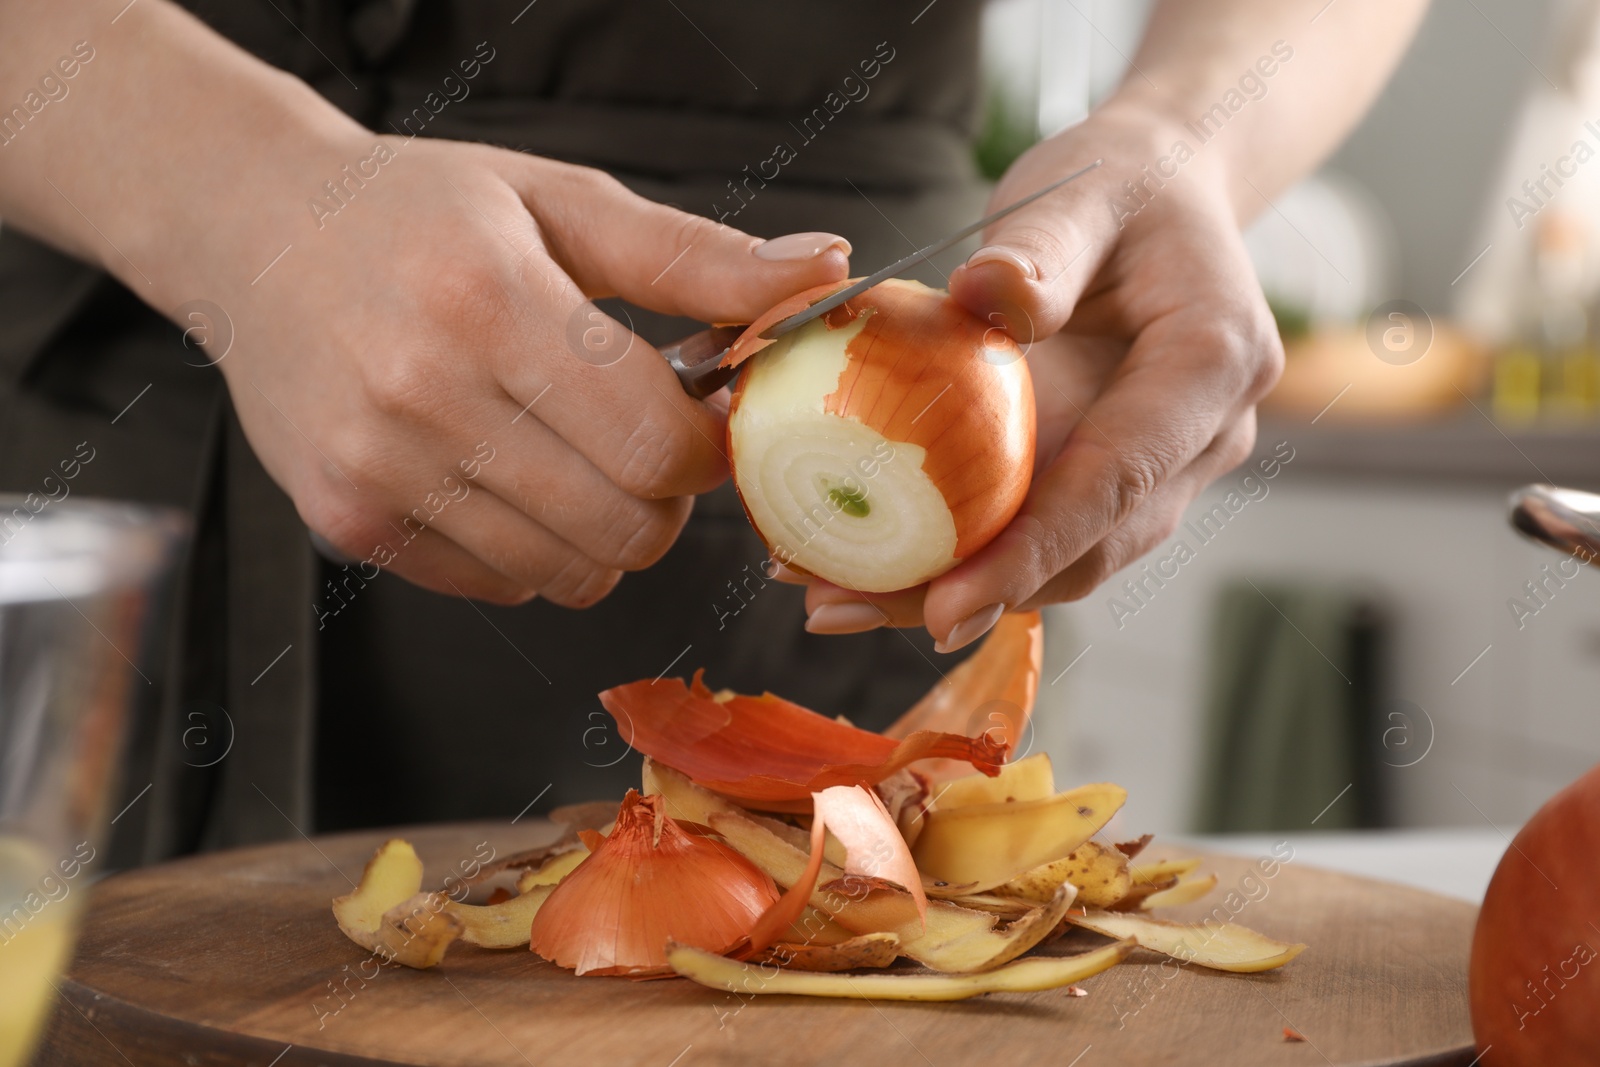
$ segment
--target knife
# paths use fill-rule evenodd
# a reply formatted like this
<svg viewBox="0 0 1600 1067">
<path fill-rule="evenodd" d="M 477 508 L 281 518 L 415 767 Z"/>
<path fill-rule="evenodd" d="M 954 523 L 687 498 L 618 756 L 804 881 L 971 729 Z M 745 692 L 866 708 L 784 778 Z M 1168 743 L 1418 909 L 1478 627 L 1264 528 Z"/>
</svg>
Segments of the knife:
<svg viewBox="0 0 1600 1067">
<path fill-rule="evenodd" d="M 1010 204 L 814 303 L 804 310 L 779 321 L 762 333 L 763 338 L 775 339 L 793 331 L 882 282 L 898 276 L 911 267 L 932 257 L 1012 213 L 1101 166 L 1104 160 L 1098 160 Z M 748 324 L 715 326 L 691 335 L 659 349 L 678 377 L 686 393 L 700 400 L 709 396 L 730 382 L 738 374 L 738 368 L 723 368 L 720 363 L 727 350 L 746 328 Z"/>
</svg>

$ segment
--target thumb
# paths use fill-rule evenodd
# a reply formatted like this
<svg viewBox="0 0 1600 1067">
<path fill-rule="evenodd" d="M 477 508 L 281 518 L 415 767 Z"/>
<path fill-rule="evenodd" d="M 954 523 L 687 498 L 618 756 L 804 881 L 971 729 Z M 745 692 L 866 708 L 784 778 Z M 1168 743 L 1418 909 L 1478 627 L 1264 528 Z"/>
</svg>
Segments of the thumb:
<svg viewBox="0 0 1600 1067">
<path fill-rule="evenodd" d="M 985 231 L 983 245 L 949 276 L 950 293 L 972 312 L 1001 327 L 1025 344 L 1054 334 L 1063 328 L 1085 290 L 1110 252 L 1116 232 L 1104 204 L 1107 200 L 1107 168 L 1101 168 L 998 221 Z M 1076 157 L 1051 159 L 1025 156 L 1007 173 L 991 199 L 991 210 L 1013 203 L 1083 165 Z"/>
<path fill-rule="evenodd" d="M 708 322 L 747 323 L 792 294 L 847 277 L 850 245 L 845 238 L 829 233 L 796 233 L 765 241 L 736 229 L 641 197 L 598 170 L 524 157 L 528 165 L 519 168 L 512 181 L 539 225 L 549 254 L 590 299 L 616 295 L 647 309 Z"/>
</svg>

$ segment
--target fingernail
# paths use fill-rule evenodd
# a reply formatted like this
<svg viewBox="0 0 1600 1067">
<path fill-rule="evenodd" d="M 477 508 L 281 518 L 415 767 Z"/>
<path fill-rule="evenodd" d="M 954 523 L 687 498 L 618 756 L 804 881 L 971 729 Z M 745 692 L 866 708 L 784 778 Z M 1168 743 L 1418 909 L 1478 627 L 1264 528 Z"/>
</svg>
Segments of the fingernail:
<svg viewBox="0 0 1600 1067">
<path fill-rule="evenodd" d="M 1006 609 L 1004 603 L 992 605 L 975 612 L 954 626 L 944 640 L 935 643 L 935 651 L 941 653 L 950 653 L 968 645 L 989 631 L 997 622 Z"/>
<path fill-rule="evenodd" d="M 965 262 L 965 267 L 972 268 L 991 263 L 1003 263 L 1009 265 L 1029 280 L 1037 280 L 1039 275 L 1036 266 L 1028 259 L 1013 249 L 1003 246 L 989 245 L 977 249 Z"/>
<path fill-rule="evenodd" d="M 754 254 L 759 258 L 771 261 L 801 261 L 815 258 L 834 248 L 838 248 L 848 256 L 852 250 L 850 243 L 843 237 L 826 232 L 806 232 L 785 235 L 762 242 L 754 248 Z"/>
<path fill-rule="evenodd" d="M 805 623 L 805 628 L 808 632 L 818 634 L 848 634 L 868 631 L 884 626 L 886 619 L 884 613 L 871 604 L 861 602 L 823 604 L 811 612 Z"/>
</svg>

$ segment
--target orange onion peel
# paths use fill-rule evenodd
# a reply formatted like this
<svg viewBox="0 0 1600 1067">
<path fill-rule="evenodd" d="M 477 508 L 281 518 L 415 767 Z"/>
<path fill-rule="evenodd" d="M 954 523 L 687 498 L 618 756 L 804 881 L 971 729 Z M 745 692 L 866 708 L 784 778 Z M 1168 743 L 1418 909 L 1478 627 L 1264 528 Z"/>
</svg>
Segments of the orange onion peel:
<svg viewBox="0 0 1600 1067">
<path fill-rule="evenodd" d="M 757 919 L 780 898 L 773 881 L 730 847 L 710 838 L 688 833 L 667 815 L 659 797 L 643 797 L 631 789 L 622 804 L 613 832 L 602 839 L 589 838 L 591 856 L 560 881 L 532 920 L 530 947 L 541 956 L 578 974 L 650 975 L 668 972 L 664 948 L 669 939 L 720 953 L 742 942 Z"/>
<path fill-rule="evenodd" d="M 858 786 L 835 786 L 813 794 L 814 834 L 816 824 L 823 824 L 845 848 L 844 874 L 883 879 L 910 893 L 916 904 L 919 920 L 925 922 L 928 902 L 920 874 L 904 839 L 883 803 L 873 792 Z"/>
<path fill-rule="evenodd" d="M 643 680 L 600 693 L 601 703 L 615 719 L 624 742 L 655 760 L 678 770 L 698 784 L 753 807 L 769 810 L 806 811 L 813 793 L 834 785 L 872 785 L 919 759 L 940 758 L 960 760 L 986 773 L 998 773 L 1008 750 L 992 736 L 968 737 L 941 731 L 917 731 L 898 741 L 827 717 L 769 693 L 758 697 L 711 693 L 698 670 L 689 686 L 680 679 Z"/>
<path fill-rule="evenodd" d="M 747 364 L 734 388 L 728 419 L 729 462 L 748 517 L 778 562 L 856 591 L 887 592 L 915 586 L 949 570 L 991 541 L 1014 518 L 1029 488 L 1035 452 L 1036 420 L 1032 383 L 1022 351 L 1003 330 L 973 315 L 942 291 L 899 279 L 886 281 L 773 342 L 758 337 L 772 323 L 839 289 L 834 284 L 797 295 L 760 317 L 730 349 L 723 365 Z"/>
<path fill-rule="evenodd" d="M 811 847 L 807 865 L 797 881 L 786 889 L 777 902 L 758 918 L 748 936 L 747 953 L 759 953 L 778 941 L 797 924 L 808 907 L 824 862 L 825 827 L 821 820 L 816 820 L 811 831 Z"/>
<path fill-rule="evenodd" d="M 887 736 L 900 739 L 919 731 L 931 730 L 982 735 L 1014 752 L 1022 742 L 1037 695 L 1043 655 L 1043 623 L 1038 610 L 1003 615 L 973 655 L 958 665 L 883 732 Z M 917 771 L 932 783 L 944 782 L 970 773 L 970 769 L 954 762 L 922 763 Z"/>
<path fill-rule="evenodd" d="M 860 278 L 852 278 L 839 282 L 825 283 L 789 297 L 770 308 L 747 327 L 725 354 L 719 365 L 725 368 L 738 367 L 753 355 L 775 343 L 776 339 L 767 339 L 760 335 L 781 321 L 808 308 L 815 303 L 857 282 Z M 849 322 L 859 311 L 860 305 L 858 300 L 856 309 L 851 309 L 851 301 L 829 315 L 840 315 L 840 322 Z"/>
</svg>

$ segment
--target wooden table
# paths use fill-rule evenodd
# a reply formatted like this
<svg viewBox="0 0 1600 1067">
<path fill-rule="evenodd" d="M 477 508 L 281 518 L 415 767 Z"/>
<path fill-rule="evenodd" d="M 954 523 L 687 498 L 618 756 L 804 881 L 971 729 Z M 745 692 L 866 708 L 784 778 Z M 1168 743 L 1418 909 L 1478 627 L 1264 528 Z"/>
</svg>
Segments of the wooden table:
<svg viewBox="0 0 1600 1067">
<path fill-rule="evenodd" d="M 1459 900 L 1287 863 L 1269 880 L 1243 884 L 1252 861 L 1220 856 L 1206 866 L 1222 878 L 1209 902 L 1172 910 L 1171 918 L 1198 917 L 1240 885 L 1259 885 L 1237 921 L 1311 947 L 1282 970 L 1261 975 L 1233 975 L 1188 968 L 1146 952 L 1082 984 L 1087 993 L 1002 994 L 948 1005 L 769 997 L 740 998 L 684 982 L 575 977 L 521 949 L 495 952 L 457 945 L 432 972 L 360 966 L 369 955 L 341 935 L 328 909 L 386 834 L 360 833 L 203 856 L 111 877 L 95 887 L 79 951 L 39 1065 L 241 1067 L 444 1065 L 487 1067 L 633 1064 L 655 1067 L 758 1063 L 885 1067 L 890 1064 L 1229 1065 L 1428 1065 L 1466 1067 L 1472 1060 L 1465 973 L 1475 908 Z M 548 825 L 528 821 L 406 830 L 436 881 L 489 845 L 502 855 L 549 840 Z M 1074 952 L 1094 939 L 1081 933 L 1056 949 Z M 1285 1040 L 1286 1025 L 1307 1041 Z"/>
</svg>

